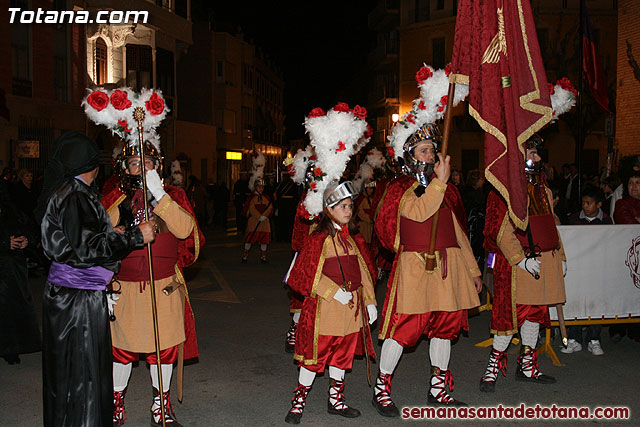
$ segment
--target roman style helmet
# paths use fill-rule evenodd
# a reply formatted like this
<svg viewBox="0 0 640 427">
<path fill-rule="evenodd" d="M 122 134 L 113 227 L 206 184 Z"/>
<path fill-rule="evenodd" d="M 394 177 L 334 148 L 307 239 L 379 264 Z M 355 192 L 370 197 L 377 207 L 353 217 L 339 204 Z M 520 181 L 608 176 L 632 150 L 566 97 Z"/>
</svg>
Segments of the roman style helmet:
<svg viewBox="0 0 640 427">
<path fill-rule="evenodd" d="M 347 181 L 340 183 L 334 181 L 329 183 L 325 189 L 323 195 L 323 208 L 332 207 L 336 205 L 341 201 L 347 198 L 351 198 L 354 200 L 359 195 L 351 181 Z"/>
<path fill-rule="evenodd" d="M 403 145 L 403 156 L 404 164 L 402 169 L 405 174 L 415 178 L 424 186 L 428 185 L 431 176 L 433 172 L 434 163 L 420 161 L 415 158 L 415 149 L 420 143 L 429 142 L 433 145 L 434 152 L 438 151 L 442 138 L 440 131 L 436 125 L 432 123 L 427 123 L 414 132 Z"/>
<path fill-rule="evenodd" d="M 130 140 L 123 148 L 119 161 L 120 165 L 119 171 L 121 179 L 121 185 L 124 190 L 133 190 L 142 188 L 142 178 L 140 174 L 136 175 L 133 175 L 127 172 L 130 160 L 134 158 L 140 158 L 141 156 L 139 143 Z M 162 160 L 163 158 L 158 147 L 149 139 L 144 142 L 144 150 L 145 159 L 148 158 L 152 160 L 157 168 L 159 176 L 162 176 Z"/>
</svg>

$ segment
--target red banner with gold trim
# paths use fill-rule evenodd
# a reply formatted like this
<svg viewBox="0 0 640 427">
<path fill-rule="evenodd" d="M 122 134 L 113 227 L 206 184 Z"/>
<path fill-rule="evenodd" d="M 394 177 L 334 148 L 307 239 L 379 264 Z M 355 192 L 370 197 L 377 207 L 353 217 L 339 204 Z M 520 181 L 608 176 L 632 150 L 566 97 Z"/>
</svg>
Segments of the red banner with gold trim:
<svg viewBox="0 0 640 427">
<path fill-rule="evenodd" d="M 524 144 L 528 138 L 551 120 L 552 112 L 545 73 L 529 0 L 459 0 L 452 64 L 451 81 L 469 84 L 469 111 L 485 132 L 484 156 L 486 177 L 506 200 L 511 218 L 517 227 L 524 229 L 528 223 L 526 183 L 524 172 L 525 149 Z"/>
</svg>

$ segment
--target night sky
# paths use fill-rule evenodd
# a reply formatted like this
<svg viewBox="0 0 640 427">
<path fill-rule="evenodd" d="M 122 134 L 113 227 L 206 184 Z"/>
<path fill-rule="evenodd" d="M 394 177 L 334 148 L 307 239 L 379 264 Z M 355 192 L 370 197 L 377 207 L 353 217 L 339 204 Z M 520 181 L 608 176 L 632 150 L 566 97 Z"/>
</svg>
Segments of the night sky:
<svg viewBox="0 0 640 427">
<path fill-rule="evenodd" d="M 366 94 L 359 74 L 366 66 L 367 54 L 375 43 L 375 33 L 370 31 L 367 26 L 368 14 L 375 6 L 375 1 L 353 0 L 291 3 L 287 8 L 288 2 L 256 2 L 250 6 L 241 1 L 195 5 L 199 0 L 194 0 L 194 10 L 205 12 L 218 31 L 229 31 L 241 27 L 244 34 L 279 64 L 285 80 L 284 107 L 286 116 L 287 138 L 298 138 L 304 135 L 303 123 L 305 114 L 315 107 L 330 108 L 338 101 L 345 101 L 351 105 L 367 103 L 363 95 L 353 95 L 355 83 L 360 81 L 360 92 Z"/>
</svg>

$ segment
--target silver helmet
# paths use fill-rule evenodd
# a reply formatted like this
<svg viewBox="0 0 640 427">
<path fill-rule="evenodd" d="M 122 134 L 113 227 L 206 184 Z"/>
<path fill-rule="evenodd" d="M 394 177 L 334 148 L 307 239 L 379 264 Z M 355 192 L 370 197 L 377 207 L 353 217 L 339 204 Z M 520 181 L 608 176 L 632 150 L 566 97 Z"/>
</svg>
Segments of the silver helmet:
<svg viewBox="0 0 640 427">
<path fill-rule="evenodd" d="M 123 148 L 121 155 L 119 156 L 121 185 L 126 190 L 142 189 L 142 179 L 141 175 L 132 175 L 127 173 L 128 167 L 128 163 L 131 158 L 140 157 L 140 144 L 128 142 Z M 162 177 L 162 157 L 159 150 L 150 142 L 145 141 L 144 145 L 145 149 L 144 153 L 146 158 L 149 158 L 153 160 L 154 164 L 158 169 L 158 174 Z"/>
<path fill-rule="evenodd" d="M 402 167 L 403 172 L 407 175 L 415 178 L 424 186 L 428 185 L 431 176 L 433 172 L 434 163 L 420 161 L 415 158 L 415 148 L 422 142 L 428 142 L 432 143 L 434 151 L 437 152 L 442 139 L 442 136 L 439 129 L 435 124 L 427 123 L 410 136 L 403 146 L 403 156 L 404 164 Z"/>
<path fill-rule="evenodd" d="M 334 206 L 344 199 L 349 198 L 355 199 L 357 197 L 358 193 L 355 188 L 351 181 L 347 181 L 340 183 L 334 181 L 327 186 L 323 194 L 323 207 L 325 208 Z"/>
<path fill-rule="evenodd" d="M 543 169 L 541 161 L 534 161 L 533 159 L 529 159 L 525 158 L 525 172 L 530 182 L 534 175 L 540 175 Z M 533 134 L 525 143 L 525 150 L 534 149 L 538 150 L 541 148 L 544 141 L 538 134 Z"/>
</svg>

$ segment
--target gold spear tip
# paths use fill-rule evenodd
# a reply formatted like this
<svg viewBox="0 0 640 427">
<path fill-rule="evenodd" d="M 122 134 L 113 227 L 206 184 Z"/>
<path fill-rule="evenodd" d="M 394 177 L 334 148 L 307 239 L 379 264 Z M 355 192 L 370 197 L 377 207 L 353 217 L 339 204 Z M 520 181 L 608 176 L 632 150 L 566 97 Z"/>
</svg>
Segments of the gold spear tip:
<svg viewBox="0 0 640 427">
<path fill-rule="evenodd" d="M 134 110 L 133 115 L 134 119 L 138 122 L 142 122 L 144 120 L 145 116 L 145 112 L 143 108 L 141 107 L 136 107 Z"/>
</svg>

